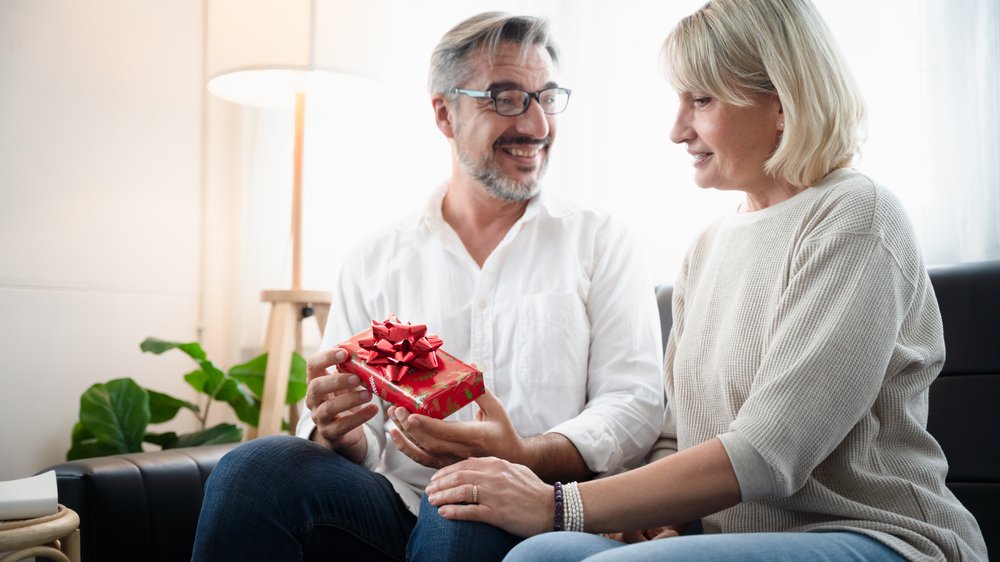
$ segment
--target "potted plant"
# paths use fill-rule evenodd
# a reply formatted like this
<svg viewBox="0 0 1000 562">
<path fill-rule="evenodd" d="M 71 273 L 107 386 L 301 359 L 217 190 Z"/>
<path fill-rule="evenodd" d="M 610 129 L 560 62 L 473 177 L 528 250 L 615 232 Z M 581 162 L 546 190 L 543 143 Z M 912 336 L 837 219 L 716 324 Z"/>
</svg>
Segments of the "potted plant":
<svg viewBox="0 0 1000 562">
<path fill-rule="evenodd" d="M 67 460 L 142 451 L 143 442 L 159 445 L 163 449 L 212 444 L 239 442 L 243 436 L 242 429 L 230 423 L 222 423 L 206 428 L 209 409 L 217 401 L 230 405 L 239 420 L 253 427 L 257 427 L 267 358 L 265 353 L 223 372 L 208 359 L 198 342 L 179 343 L 148 337 L 140 345 L 142 351 L 157 355 L 176 348 L 191 357 L 197 365 L 196 369 L 184 375 L 185 381 L 199 393 L 205 395 L 204 407 L 152 390 L 143 388 L 130 378 L 121 378 L 93 385 L 81 395 L 79 420 L 73 428 L 71 449 L 67 452 Z M 293 352 L 286 402 L 293 405 L 304 397 L 306 390 L 306 362 L 299 354 Z M 196 417 L 200 425 L 196 431 L 179 435 L 174 432 L 157 433 L 149 431 L 147 426 L 172 420 L 181 409 L 190 410 Z"/>
</svg>

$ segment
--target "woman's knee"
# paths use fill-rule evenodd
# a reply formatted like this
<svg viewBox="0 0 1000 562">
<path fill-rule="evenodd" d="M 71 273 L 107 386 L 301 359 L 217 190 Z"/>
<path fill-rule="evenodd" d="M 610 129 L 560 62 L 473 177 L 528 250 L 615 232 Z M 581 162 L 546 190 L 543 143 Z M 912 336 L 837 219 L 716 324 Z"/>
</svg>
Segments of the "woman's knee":
<svg viewBox="0 0 1000 562">
<path fill-rule="evenodd" d="M 529 538 L 520 543 L 512 549 L 504 560 L 506 562 L 548 562 L 577 561 L 622 545 L 622 544 L 598 535 L 573 532 L 551 532 Z"/>
</svg>

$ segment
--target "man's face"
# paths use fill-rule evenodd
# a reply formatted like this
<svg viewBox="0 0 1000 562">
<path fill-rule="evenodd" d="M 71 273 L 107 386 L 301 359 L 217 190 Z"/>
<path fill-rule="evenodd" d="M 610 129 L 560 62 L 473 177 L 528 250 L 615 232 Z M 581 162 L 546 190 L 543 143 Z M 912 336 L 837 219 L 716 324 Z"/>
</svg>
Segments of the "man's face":
<svg viewBox="0 0 1000 562">
<path fill-rule="evenodd" d="M 453 102 L 455 147 L 462 171 L 480 182 L 493 197 L 510 201 L 523 201 L 536 194 L 547 164 L 550 146 L 555 136 L 555 115 L 545 115 L 536 100 L 532 100 L 526 112 L 517 116 L 501 116 L 494 111 L 492 100 L 459 96 Z M 477 90 L 491 90 L 514 88 L 532 92 L 555 86 L 553 61 L 543 46 L 530 48 L 526 59 L 518 63 L 519 45 L 507 44 L 501 47 L 491 67 L 486 53 L 473 54 L 469 61 L 473 71 L 471 79 L 458 87 Z"/>
</svg>

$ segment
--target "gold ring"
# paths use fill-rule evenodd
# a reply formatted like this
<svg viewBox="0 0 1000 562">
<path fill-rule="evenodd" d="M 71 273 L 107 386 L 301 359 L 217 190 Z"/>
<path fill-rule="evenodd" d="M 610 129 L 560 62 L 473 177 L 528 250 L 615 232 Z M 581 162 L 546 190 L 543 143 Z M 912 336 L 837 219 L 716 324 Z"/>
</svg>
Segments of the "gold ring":
<svg viewBox="0 0 1000 562">
<path fill-rule="evenodd" d="M 478 504 L 478 485 L 474 483 L 472 487 L 472 499 L 471 503 L 476 504 Z"/>
</svg>

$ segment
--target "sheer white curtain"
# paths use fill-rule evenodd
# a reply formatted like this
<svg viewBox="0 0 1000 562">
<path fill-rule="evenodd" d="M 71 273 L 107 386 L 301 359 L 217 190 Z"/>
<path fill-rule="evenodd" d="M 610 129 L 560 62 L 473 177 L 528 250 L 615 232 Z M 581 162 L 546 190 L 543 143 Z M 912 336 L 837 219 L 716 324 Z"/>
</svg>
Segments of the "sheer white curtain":
<svg viewBox="0 0 1000 562">
<path fill-rule="evenodd" d="M 332 288 L 343 254 L 369 230 L 422 204 L 428 192 L 450 173 L 449 147 L 433 123 L 425 85 L 428 58 L 433 45 L 450 26 L 472 13 L 497 9 L 549 17 L 563 54 L 561 83 L 574 90 L 568 111 L 559 117 L 559 131 L 545 187 L 604 208 L 628 222 L 640 239 L 657 282 L 671 282 L 690 240 L 705 223 L 736 205 L 737 194 L 701 190 L 694 186 L 688 154 L 667 140 L 675 103 L 658 66 L 659 45 L 676 20 L 701 6 L 704 0 L 641 1 L 553 0 L 457 0 L 430 2 L 380 0 L 369 4 L 380 24 L 370 30 L 363 48 L 381 50 L 383 64 L 373 70 L 382 86 L 367 92 L 345 92 L 343 99 L 311 100 L 306 134 L 304 279 L 307 288 Z M 996 0 L 897 0 L 817 0 L 865 93 L 869 111 L 869 134 L 859 166 L 897 193 L 911 213 L 929 264 L 1000 258 L 1000 132 L 998 70 L 1000 16 Z M 256 299 L 260 289 L 288 285 L 290 244 L 287 217 L 292 125 L 289 114 L 248 109 L 244 151 L 244 249 L 241 293 L 248 318 L 260 317 L 259 327 L 243 326 L 245 347 L 260 346 L 266 312 Z"/>
</svg>

